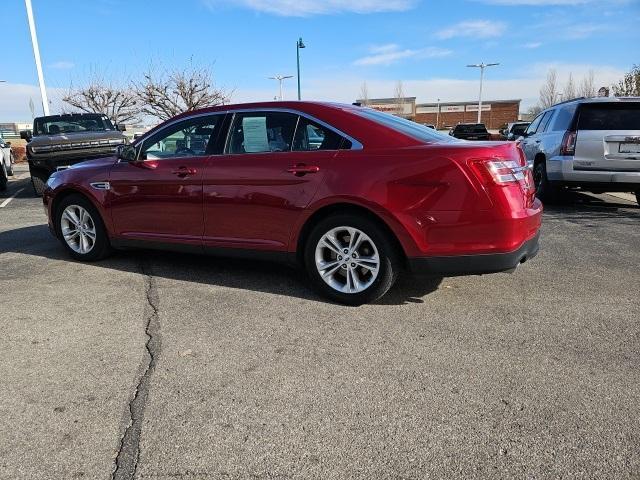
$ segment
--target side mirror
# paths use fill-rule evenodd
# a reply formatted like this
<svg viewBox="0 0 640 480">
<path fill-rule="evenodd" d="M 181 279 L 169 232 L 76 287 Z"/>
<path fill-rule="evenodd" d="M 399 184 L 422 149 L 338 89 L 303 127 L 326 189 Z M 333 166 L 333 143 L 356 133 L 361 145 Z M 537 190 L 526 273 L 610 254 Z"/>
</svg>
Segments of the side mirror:
<svg viewBox="0 0 640 480">
<path fill-rule="evenodd" d="M 118 131 L 125 132 L 126 130 L 126 126 L 123 124 L 116 124 L 116 128 Z"/>
<path fill-rule="evenodd" d="M 32 131 L 30 130 L 23 130 L 21 131 L 20 132 L 20 138 L 26 140 L 27 142 L 31 141 L 32 137 Z"/>
<path fill-rule="evenodd" d="M 134 146 L 126 144 L 127 145 L 120 145 L 116 147 L 116 155 L 119 160 L 130 163 L 137 161 L 138 154 L 138 150 Z"/>
</svg>

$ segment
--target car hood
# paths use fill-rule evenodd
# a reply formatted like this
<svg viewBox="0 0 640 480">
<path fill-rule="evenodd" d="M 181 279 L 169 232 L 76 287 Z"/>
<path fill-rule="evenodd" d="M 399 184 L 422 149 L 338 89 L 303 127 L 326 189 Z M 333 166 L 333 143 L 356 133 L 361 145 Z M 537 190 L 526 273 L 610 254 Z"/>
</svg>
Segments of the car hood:
<svg viewBox="0 0 640 480">
<path fill-rule="evenodd" d="M 68 170 L 72 170 L 92 168 L 109 167 L 113 165 L 117 160 L 117 156 L 108 156 L 110 157 L 105 157 L 89 160 L 74 164 L 68 167 Z"/>
<path fill-rule="evenodd" d="M 29 144 L 30 146 L 35 147 L 39 145 L 63 144 L 99 140 L 123 139 L 125 137 L 123 133 L 119 131 L 105 131 L 101 132 L 83 132 L 67 133 L 56 135 L 41 135 L 34 137 Z"/>
</svg>

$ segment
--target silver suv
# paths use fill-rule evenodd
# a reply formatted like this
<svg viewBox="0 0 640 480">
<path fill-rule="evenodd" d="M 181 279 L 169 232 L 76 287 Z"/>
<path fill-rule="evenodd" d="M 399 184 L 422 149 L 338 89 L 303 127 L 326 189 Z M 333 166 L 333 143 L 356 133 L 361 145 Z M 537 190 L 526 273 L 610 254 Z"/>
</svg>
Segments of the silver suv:
<svg viewBox="0 0 640 480">
<path fill-rule="evenodd" d="M 640 97 L 618 98 L 580 98 L 555 105 L 540 113 L 529 126 L 520 140 L 529 164 L 532 168 L 538 197 L 544 200 L 552 199 L 559 189 L 565 187 L 578 187 L 588 191 L 599 193 L 607 191 L 634 192 L 640 205 Z"/>
</svg>

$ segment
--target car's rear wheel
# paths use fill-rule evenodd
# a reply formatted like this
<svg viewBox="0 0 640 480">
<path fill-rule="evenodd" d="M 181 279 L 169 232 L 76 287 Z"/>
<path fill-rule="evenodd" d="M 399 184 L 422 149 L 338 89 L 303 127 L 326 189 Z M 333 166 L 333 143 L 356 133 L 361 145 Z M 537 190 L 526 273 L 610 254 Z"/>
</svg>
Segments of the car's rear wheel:
<svg viewBox="0 0 640 480">
<path fill-rule="evenodd" d="M 44 175 L 38 172 L 31 172 L 31 180 L 34 191 L 37 196 L 42 196 L 46 187 L 46 183 L 47 179 Z"/>
<path fill-rule="evenodd" d="M 5 191 L 7 188 L 8 181 L 8 177 L 6 167 L 3 161 L 0 158 L 0 191 Z"/>
<path fill-rule="evenodd" d="M 536 196 L 543 201 L 551 201 L 555 199 L 557 190 L 549 181 L 547 175 L 545 159 L 539 159 L 534 162 L 533 175 L 536 192 Z"/>
<path fill-rule="evenodd" d="M 635 191 L 636 200 L 639 206 L 640 206 L 640 189 L 639 189 Z"/>
<path fill-rule="evenodd" d="M 393 286 L 400 269 L 399 253 L 388 233 L 375 222 L 367 218 L 356 215 L 343 214 L 329 217 L 320 221 L 313 229 L 307 239 L 304 252 L 305 266 L 311 282 L 315 289 L 332 300 L 349 305 L 359 305 L 377 300 L 381 297 Z"/>
<path fill-rule="evenodd" d="M 57 208 L 55 219 L 55 225 L 58 236 L 63 245 L 73 258 L 84 261 L 94 261 L 103 258 L 109 254 L 111 249 L 106 229 L 99 213 L 90 201 L 83 196 L 74 194 L 64 198 Z"/>
</svg>

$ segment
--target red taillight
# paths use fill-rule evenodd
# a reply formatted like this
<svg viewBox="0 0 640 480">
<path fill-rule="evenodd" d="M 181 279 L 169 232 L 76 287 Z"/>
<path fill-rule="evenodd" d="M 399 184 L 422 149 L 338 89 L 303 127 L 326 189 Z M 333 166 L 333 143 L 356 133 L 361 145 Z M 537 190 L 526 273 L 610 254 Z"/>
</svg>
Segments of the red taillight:
<svg viewBox="0 0 640 480">
<path fill-rule="evenodd" d="M 517 160 L 493 159 L 485 159 L 483 160 L 473 160 L 470 163 L 475 173 L 484 184 L 488 184 L 507 185 L 515 183 L 527 183 L 528 167 L 521 165 Z"/>
<path fill-rule="evenodd" d="M 563 137 L 560 149 L 560 155 L 565 156 L 573 156 L 575 153 L 575 148 L 577 136 L 577 131 L 566 131 Z"/>
</svg>

